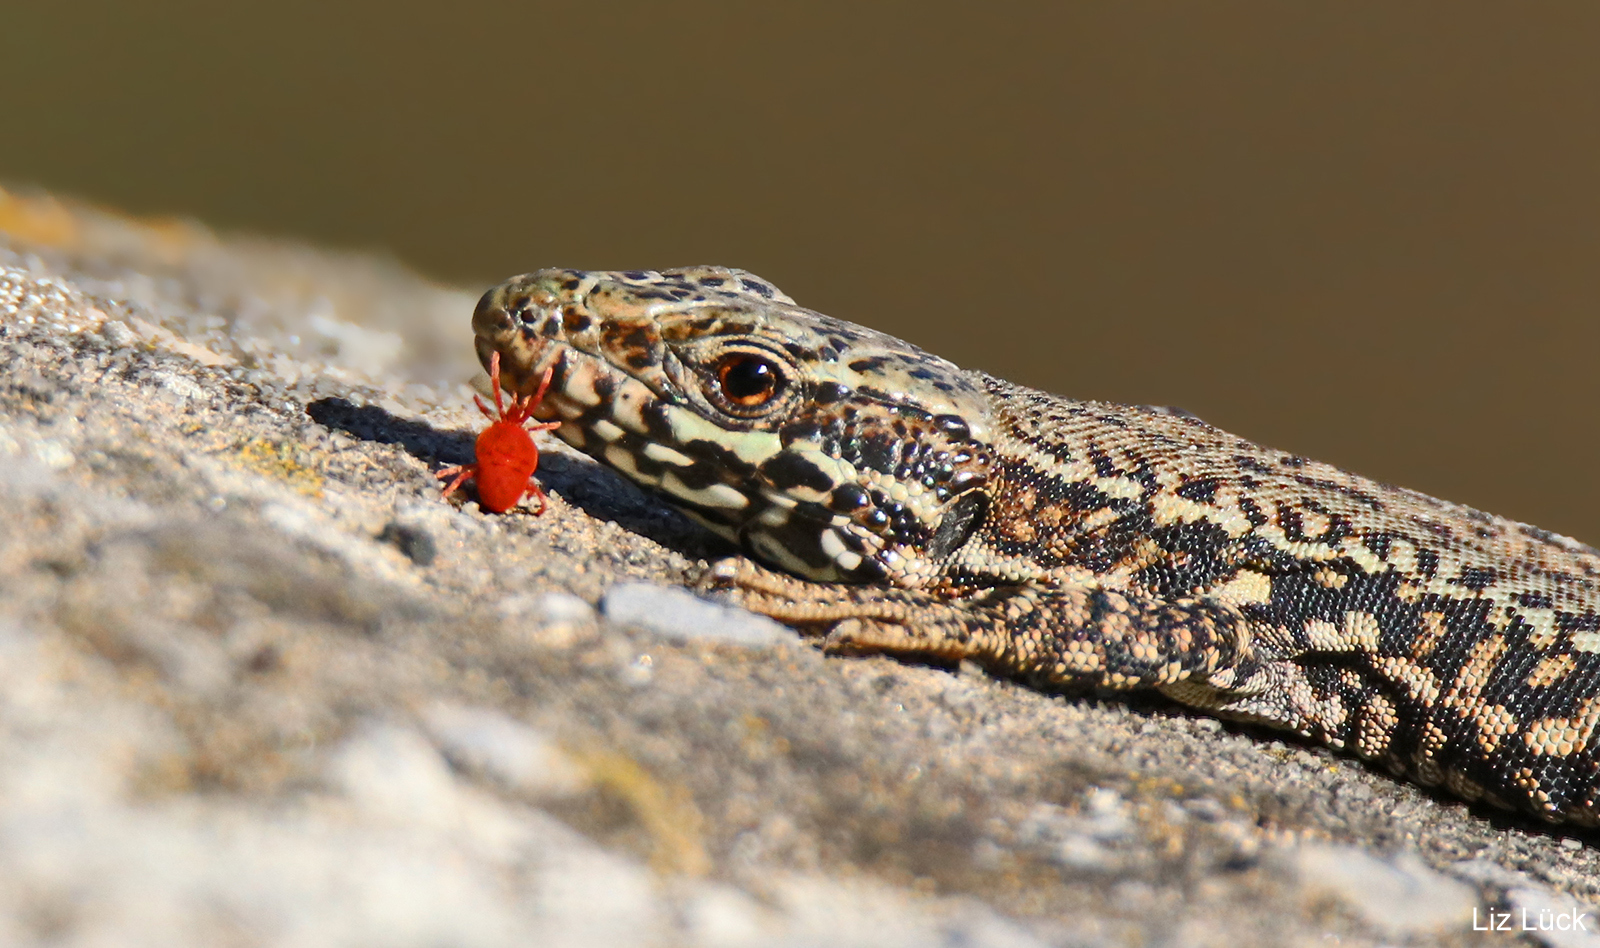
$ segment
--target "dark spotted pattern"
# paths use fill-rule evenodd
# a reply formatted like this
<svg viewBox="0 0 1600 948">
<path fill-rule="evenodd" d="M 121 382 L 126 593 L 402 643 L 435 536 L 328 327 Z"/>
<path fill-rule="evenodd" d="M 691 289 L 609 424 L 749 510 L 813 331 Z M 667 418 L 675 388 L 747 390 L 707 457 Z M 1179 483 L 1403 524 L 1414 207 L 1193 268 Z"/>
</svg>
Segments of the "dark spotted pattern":
<svg viewBox="0 0 1600 948">
<path fill-rule="evenodd" d="M 894 653 L 941 661 L 967 659 L 1045 688 L 1154 688 L 1196 708 L 1284 728 L 1373 760 L 1424 784 L 1553 820 L 1600 825 L 1600 553 L 1567 538 L 1360 477 L 1226 434 L 1179 410 L 1066 400 L 961 369 L 897 339 L 801 308 L 767 282 L 737 270 L 697 268 L 657 272 L 543 271 L 511 280 L 484 296 L 474 320 L 480 355 L 499 350 L 514 390 L 527 390 L 547 365 L 556 371 L 545 414 L 564 420 L 559 433 L 585 452 L 660 492 L 755 557 L 719 565 L 710 584 L 748 607 L 820 636 L 833 651 Z M 717 389 L 716 359 L 731 351 L 762 354 L 783 376 L 768 403 L 733 413 Z"/>
</svg>

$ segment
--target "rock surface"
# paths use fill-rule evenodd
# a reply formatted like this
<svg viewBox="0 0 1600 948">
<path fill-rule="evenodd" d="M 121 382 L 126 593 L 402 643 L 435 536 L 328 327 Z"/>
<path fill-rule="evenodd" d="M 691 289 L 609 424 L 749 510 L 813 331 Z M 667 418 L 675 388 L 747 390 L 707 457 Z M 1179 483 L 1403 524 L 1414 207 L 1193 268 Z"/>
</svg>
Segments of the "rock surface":
<svg viewBox="0 0 1600 948">
<path fill-rule="evenodd" d="M 1579 918 L 1600 895 L 1594 843 L 1438 798 L 1324 751 L 1148 703 L 1061 699 L 970 673 L 822 656 L 770 622 L 694 601 L 675 587 L 720 547 L 652 497 L 545 439 L 546 514 L 485 515 L 470 501 L 441 502 L 433 471 L 471 458 L 471 291 L 434 287 L 378 259 L 211 234 L 200 225 L 131 220 L 38 195 L 0 194 L 0 838 L 0 944 L 157 946 L 1038 945 L 1597 944 L 1596 931 L 1480 932 L 1491 910 Z"/>
</svg>

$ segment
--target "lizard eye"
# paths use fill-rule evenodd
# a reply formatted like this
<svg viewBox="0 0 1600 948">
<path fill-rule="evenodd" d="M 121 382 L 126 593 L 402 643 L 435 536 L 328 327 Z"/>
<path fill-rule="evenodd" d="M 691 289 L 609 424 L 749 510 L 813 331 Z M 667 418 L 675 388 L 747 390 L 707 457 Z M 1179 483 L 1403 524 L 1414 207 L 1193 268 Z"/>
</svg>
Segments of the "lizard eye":
<svg viewBox="0 0 1600 948">
<path fill-rule="evenodd" d="M 788 383 L 780 363 L 765 355 L 751 352 L 733 352 L 724 355 L 716 361 L 713 367 L 717 393 L 728 408 L 737 413 L 757 412 L 776 398 Z"/>
</svg>

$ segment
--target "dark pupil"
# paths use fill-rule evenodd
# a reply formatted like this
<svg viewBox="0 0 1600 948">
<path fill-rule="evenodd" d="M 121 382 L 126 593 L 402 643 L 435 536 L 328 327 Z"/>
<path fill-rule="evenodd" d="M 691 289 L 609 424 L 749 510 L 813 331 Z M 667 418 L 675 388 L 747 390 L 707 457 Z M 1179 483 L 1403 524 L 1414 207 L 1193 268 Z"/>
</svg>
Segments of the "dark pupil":
<svg viewBox="0 0 1600 948">
<path fill-rule="evenodd" d="M 740 402 L 757 399 L 771 392 L 776 383 L 776 375 L 773 367 L 767 362 L 752 358 L 744 358 L 733 362 L 723 371 L 721 379 L 726 396 L 732 400 Z"/>
</svg>

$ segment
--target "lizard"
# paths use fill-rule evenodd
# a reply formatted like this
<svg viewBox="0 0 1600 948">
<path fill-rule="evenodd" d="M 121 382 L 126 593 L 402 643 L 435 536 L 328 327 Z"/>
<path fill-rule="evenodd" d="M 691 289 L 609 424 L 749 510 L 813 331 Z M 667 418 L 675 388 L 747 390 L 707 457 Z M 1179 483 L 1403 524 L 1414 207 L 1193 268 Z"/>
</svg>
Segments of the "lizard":
<svg viewBox="0 0 1600 948">
<path fill-rule="evenodd" d="M 1396 487 L 1226 433 L 1181 410 L 1067 399 L 965 369 L 892 336 L 807 309 L 747 270 L 693 267 L 655 271 L 542 270 L 510 279 L 484 294 L 473 316 L 476 350 L 485 366 L 498 358 L 506 390 L 526 395 L 548 371 L 553 382 L 538 412 L 567 443 L 663 497 L 745 553 L 712 564 L 701 588 L 814 636 L 833 654 L 882 654 L 951 666 L 967 660 L 994 674 L 1052 692 L 1154 690 L 1193 710 L 1292 732 L 1452 795 L 1559 823 L 1600 826 L 1600 551 L 1554 533 Z"/>
</svg>

